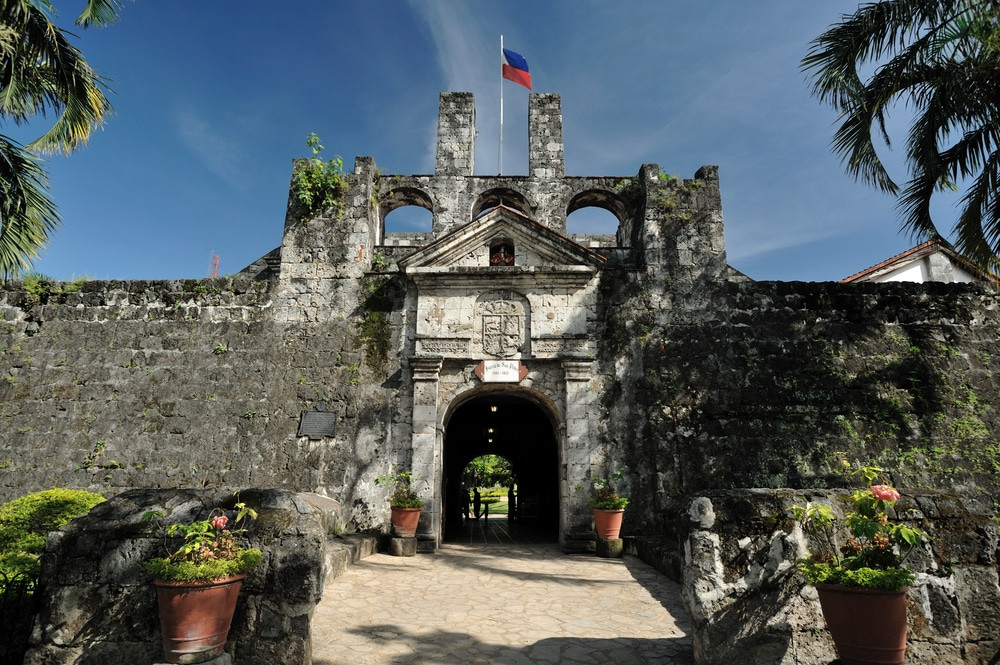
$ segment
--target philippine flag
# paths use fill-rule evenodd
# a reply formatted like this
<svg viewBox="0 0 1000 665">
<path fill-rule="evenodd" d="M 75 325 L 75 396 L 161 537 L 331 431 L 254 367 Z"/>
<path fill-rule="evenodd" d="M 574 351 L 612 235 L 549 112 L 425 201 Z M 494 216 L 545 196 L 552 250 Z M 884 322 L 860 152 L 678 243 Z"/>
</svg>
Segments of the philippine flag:
<svg viewBox="0 0 1000 665">
<path fill-rule="evenodd" d="M 520 55 L 503 47 L 502 52 L 502 77 L 525 87 L 530 90 L 531 86 L 530 74 L 526 60 Z"/>
</svg>

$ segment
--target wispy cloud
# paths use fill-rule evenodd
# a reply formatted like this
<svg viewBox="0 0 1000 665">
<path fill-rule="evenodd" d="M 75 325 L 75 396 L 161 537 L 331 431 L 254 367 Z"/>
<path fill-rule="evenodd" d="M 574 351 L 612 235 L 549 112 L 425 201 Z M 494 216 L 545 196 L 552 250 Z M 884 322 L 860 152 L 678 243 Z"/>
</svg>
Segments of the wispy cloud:
<svg viewBox="0 0 1000 665">
<path fill-rule="evenodd" d="M 196 156 L 203 166 L 236 190 L 247 191 L 249 182 L 246 176 L 246 166 L 248 162 L 248 156 L 239 143 L 226 129 L 211 125 L 205 116 L 191 108 L 176 110 L 173 119 L 175 130 L 183 145 Z"/>
<path fill-rule="evenodd" d="M 431 32 L 437 64 L 444 75 L 447 90 L 459 91 L 470 90 L 482 83 L 482 76 L 488 65 L 487 59 L 493 51 L 483 48 L 485 33 L 482 22 L 469 11 L 472 4 L 421 0 L 411 0 L 410 4 L 414 12 L 423 18 Z"/>
<path fill-rule="evenodd" d="M 807 223 L 797 228 L 784 227 L 778 232 L 765 232 L 766 224 L 757 223 L 741 234 L 739 227 L 727 226 L 727 257 L 730 263 L 748 261 L 766 256 L 771 253 L 809 245 L 824 240 L 839 236 L 850 234 L 851 228 L 827 226 L 823 227 Z"/>
<path fill-rule="evenodd" d="M 439 0 L 410 0 L 411 9 L 426 23 L 432 38 L 435 60 L 443 75 L 445 90 L 471 92 L 475 95 L 477 108 L 477 128 L 480 140 L 476 142 L 476 156 L 477 172 L 491 172 L 497 161 L 497 143 L 492 132 L 499 122 L 499 101 L 500 67 L 498 26 L 506 25 L 503 7 L 477 3 L 458 3 Z M 527 145 L 523 138 L 526 128 L 526 118 L 516 118 L 514 113 L 508 113 L 505 122 L 510 129 L 506 132 L 512 137 L 517 136 L 521 141 L 505 141 L 505 164 L 527 163 Z"/>
</svg>

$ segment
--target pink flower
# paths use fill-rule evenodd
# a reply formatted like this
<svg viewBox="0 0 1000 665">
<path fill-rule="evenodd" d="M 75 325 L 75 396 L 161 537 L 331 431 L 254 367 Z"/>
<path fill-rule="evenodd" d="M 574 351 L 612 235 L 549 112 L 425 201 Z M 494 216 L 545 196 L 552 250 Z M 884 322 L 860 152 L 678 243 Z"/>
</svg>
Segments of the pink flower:
<svg viewBox="0 0 1000 665">
<path fill-rule="evenodd" d="M 878 499 L 891 502 L 900 499 L 900 494 L 895 489 L 890 486 L 882 484 L 884 485 L 874 485 L 870 487 L 872 494 Z"/>
<path fill-rule="evenodd" d="M 218 515 L 212 519 L 211 523 L 212 527 L 218 530 L 221 530 L 225 528 L 228 522 L 228 518 L 224 515 Z"/>
</svg>

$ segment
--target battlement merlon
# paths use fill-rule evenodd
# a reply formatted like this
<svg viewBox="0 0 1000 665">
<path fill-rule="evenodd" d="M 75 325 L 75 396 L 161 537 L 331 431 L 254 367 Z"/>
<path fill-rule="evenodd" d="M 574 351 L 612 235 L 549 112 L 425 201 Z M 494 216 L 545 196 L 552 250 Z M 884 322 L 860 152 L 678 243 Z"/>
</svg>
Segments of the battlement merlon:
<svg viewBox="0 0 1000 665">
<path fill-rule="evenodd" d="M 469 92 L 446 92 L 440 94 L 435 167 L 435 174 L 439 176 L 472 176 L 474 171 L 475 107 L 473 94 Z"/>
<path fill-rule="evenodd" d="M 562 128 L 561 97 L 556 93 L 530 93 L 529 98 L 529 175 L 534 178 L 562 178 L 565 174 L 564 144 Z"/>
<path fill-rule="evenodd" d="M 471 176 L 474 170 L 475 106 L 473 94 L 466 92 L 448 92 L 440 94 L 435 170 L 435 174 L 441 176 Z M 529 98 L 528 120 L 529 152 L 529 175 L 534 178 L 562 178 L 565 173 L 564 146 L 562 128 L 561 97 L 554 93 L 530 93 Z"/>
</svg>

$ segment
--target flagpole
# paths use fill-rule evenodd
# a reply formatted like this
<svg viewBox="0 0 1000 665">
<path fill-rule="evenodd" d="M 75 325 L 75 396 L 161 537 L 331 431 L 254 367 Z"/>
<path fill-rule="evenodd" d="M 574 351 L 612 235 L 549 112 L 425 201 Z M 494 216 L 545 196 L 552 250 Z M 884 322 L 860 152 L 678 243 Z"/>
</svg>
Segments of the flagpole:
<svg viewBox="0 0 1000 665">
<path fill-rule="evenodd" d="M 498 168 L 498 175 L 502 175 L 502 164 L 503 150 L 502 146 L 503 136 L 503 116 L 504 112 L 503 107 L 503 67 L 501 66 L 500 87 L 500 114 L 499 137 Z M 501 65 L 503 64 L 503 34 L 500 35 Z"/>
</svg>

